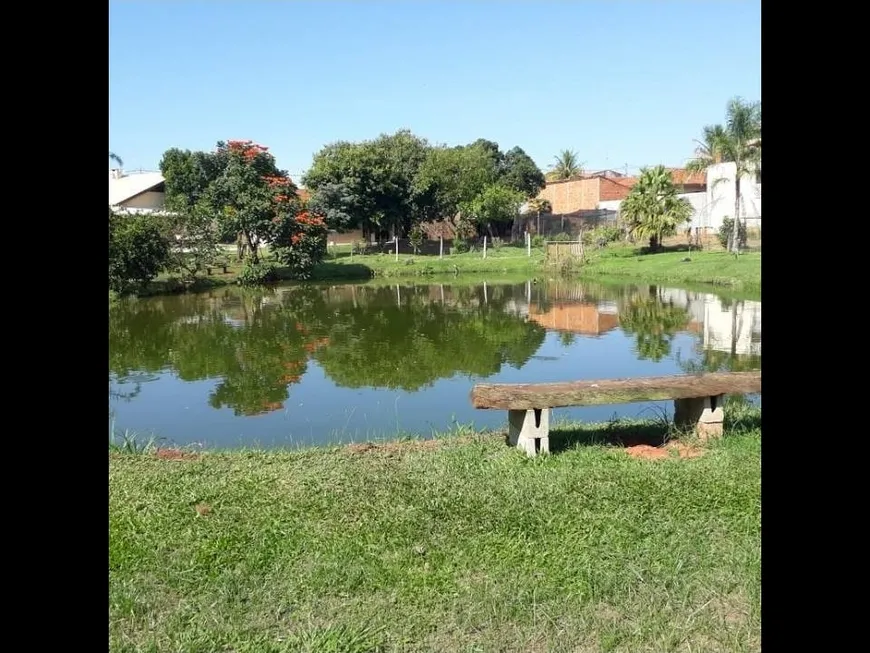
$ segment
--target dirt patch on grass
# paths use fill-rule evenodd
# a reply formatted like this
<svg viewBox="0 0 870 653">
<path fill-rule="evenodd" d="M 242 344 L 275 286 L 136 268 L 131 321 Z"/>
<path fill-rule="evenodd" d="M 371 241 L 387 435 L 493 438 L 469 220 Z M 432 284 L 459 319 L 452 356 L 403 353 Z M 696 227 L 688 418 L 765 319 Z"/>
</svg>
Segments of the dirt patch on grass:
<svg viewBox="0 0 870 653">
<path fill-rule="evenodd" d="M 158 448 L 155 453 L 156 458 L 163 460 L 171 460 L 175 461 L 180 460 L 198 460 L 201 456 L 200 454 L 192 452 L 188 452 L 175 448 Z"/>
<path fill-rule="evenodd" d="M 375 443 L 371 442 L 350 444 L 343 448 L 344 452 L 353 455 L 377 454 L 384 455 L 394 455 L 404 453 L 411 451 L 428 450 L 433 450 L 438 448 L 444 444 L 444 440 L 433 439 L 429 440 L 417 440 Z"/>
<path fill-rule="evenodd" d="M 683 459 L 699 457 L 705 454 L 705 450 L 693 446 L 688 444 L 677 442 L 671 442 L 665 445 L 657 447 L 643 444 L 625 447 L 625 452 L 629 455 L 635 458 L 646 459 L 664 459 L 676 457 Z"/>
</svg>

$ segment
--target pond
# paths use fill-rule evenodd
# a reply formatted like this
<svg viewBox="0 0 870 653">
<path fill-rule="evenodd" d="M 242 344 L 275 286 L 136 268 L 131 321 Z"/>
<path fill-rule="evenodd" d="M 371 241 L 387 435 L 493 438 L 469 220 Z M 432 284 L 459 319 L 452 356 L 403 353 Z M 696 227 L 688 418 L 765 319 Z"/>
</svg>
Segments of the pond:
<svg viewBox="0 0 870 653">
<path fill-rule="evenodd" d="M 506 412 L 473 410 L 468 396 L 475 382 L 541 382 L 677 374 L 698 371 L 761 369 L 761 303 L 651 285 L 605 285 L 573 281 L 529 282 L 498 284 L 409 284 L 295 285 L 254 292 L 228 286 L 211 292 L 124 301 L 110 308 L 109 419 L 116 434 L 127 430 L 179 446 L 197 444 L 206 447 L 279 447 L 359 441 L 409 434 L 429 437 L 458 423 L 497 428 L 506 427 Z M 670 401 L 641 404 L 556 409 L 552 418 L 603 422 L 614 417 L 652 417 L 672 409 Z"/>
</svg>

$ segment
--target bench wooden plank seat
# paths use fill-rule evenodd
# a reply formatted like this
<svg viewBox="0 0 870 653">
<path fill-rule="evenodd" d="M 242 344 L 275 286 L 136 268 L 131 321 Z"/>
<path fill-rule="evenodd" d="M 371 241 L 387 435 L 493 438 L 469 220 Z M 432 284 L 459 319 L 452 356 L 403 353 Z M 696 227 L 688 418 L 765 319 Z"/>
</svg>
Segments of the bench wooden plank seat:
<svg viewBox="0 0 870 653">
<path fill-rule="evenodd" d="M 726 372 L 639 378 L 531 384 L 477 384 L 471 391 L 471 401 L 474 408 L 509 410 L 509 442 L 524 450 L 530 455 L 549 452 L 549 413 L 552 408 L 575 406 L 608 405 L 649 401 L 675 400 L 675 423 L 680 427 L 693 427 L 701 438 L 721 436 L 724 417 L 723 404 L 725 394 L 752 394 L 761 392 L 761 371 L 746 372 Z"/>
</svg>

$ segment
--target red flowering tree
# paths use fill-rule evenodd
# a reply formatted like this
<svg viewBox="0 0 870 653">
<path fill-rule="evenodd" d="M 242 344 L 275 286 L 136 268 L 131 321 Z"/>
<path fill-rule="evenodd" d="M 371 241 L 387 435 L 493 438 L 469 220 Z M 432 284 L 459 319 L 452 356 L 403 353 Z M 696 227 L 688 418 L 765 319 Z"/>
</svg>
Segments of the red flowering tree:
<svg viewBox="0 0 870 653">
<path fill-rule="evenodd" d="M 273 237 L 271 243 L 271 248 L 276 258 L 285 266 L 290 268 L 294 277 L 300 279 L 307 279 L 316 264 L 323 260 L 327 246 L 327 228 L 324 219 L 305 210 L 294 214 L 287 212 L 278 213 L 273 221 Z"/>
<path fill-rule="evenodd" d="M 231 140 L 225 143 L 220 141 L 214 156 L 222 171 L 209 186 L 208 195 L 224 235 L 237 235 L 240 248 L 240 256 L 249 255 L 253 264 L 259 263 L 259 247 L 272 238 L 276 216 L 286 213 L 293 214 L 298 211 L 299 203 L 296 187 L 285 171 L 279 170 L 267 147 L 249 141 Z"/>
</svg>

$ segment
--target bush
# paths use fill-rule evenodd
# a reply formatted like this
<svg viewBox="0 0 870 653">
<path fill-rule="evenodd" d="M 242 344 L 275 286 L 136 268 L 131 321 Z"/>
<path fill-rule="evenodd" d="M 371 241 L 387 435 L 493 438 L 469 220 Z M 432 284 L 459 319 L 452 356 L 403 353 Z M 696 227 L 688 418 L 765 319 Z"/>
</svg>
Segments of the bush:
<svg viewBox="0 0 870 653">
<path fill-rule="evenodd" d="M 421 225 L 418 223 L 411 228 L 409 235 L 409 241 L 415 254 L 419 252 L 419 249 L 423 242 L 425 233 Z"/>
<path fill-rule="evenodd" d="M 531 240 L 531 246 L 535 248 L 541 248 L 544 246 L 545 240 L 543 235 L 538 234 L 533 236 Z"/>
<path fill-rule="evenodd" d="M 120 294 L 124 294 L 141 288 L 156 277 L 170 259 L 170 245 L 158 217 L 146 214 L 117 214 L 109 209 L 109 288 Z"/>
<path fill-rule="evenodd" d="M 351 254 L 365 254 L 367 250 L 368 246 L 368 242 L 365 240 L 358 240 L 351 243 Z"/>
<path fill-rule="evenodd" d="M 733 234 L 734 220 L 729 217 L 725 217 L 718 231 L 717 236 L 719 241 L 723 247 L 727 249 L 731 238 Z M 738 226 L 738 239 L 740 248 L 745 248 L 747 243 L 747 231 L 744 223 L 740 222 Z"/>
<path fill-rule="evenodd" d="M 587 245 L 591 245 L 604 246 L 612 242 L 620 241 L 624 236 L 624 232 L 622 228 L 614 225 L 608 226 L 600 226 L 588 231 L 583 231 L 583 242 Z"/>
<path fill-rule="evenodd" d="M 305 279 L 309 278 L 314 267 L 325 258 L 327 249 L 327 227 L 321 218 L 303 212 L 293 216 L 289 215 L 274 219 L 274 234 L 271 248 L 277 260 L 290 269 L 293 277 L 297 279 Z"/>
<path fill-rule="evenodd" d="M 497 237 L 493 237 L 489 245 L 492 249 L 497 250 L 501 249 L 504 244 L 503 238 Z"/>
<path fill-rule="evenodd" d="M 458 254 L 470 251 L 470 245 L 466 240 L 457 238 L 454 239 L 452 248 L 451 252 L 454 254 Z"/>
<path fill-rule="evenodd" d="M 548 240 L 555 242 L 566 242 L 576 240 L 570 234 L 563 232 L 557 234 Z"/>
<path fill-rule="evenodd" d="M 254 263 L 247 261 L 243 266 L 237 277 L 237 284 L 245 286 L 253 286 L 266 284 L 277 280 L 277 267 L 272 261 L 261 261 Z"/>
</svg>

